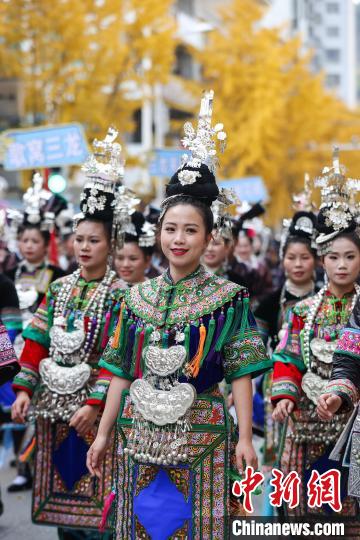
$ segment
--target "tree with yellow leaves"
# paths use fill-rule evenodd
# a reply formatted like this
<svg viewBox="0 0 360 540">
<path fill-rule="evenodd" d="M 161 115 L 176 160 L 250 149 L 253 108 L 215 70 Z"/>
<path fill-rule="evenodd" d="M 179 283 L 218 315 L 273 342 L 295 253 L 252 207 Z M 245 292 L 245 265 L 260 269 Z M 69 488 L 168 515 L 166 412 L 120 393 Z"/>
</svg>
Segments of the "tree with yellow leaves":
<svg viewBox="0 0 360 540">
<path fill-rule="evenodd" d="M 264 29 L 258 24 L 263 14 L 263 9 L 254 0 L 235 0 L 222 11 L 222 23 L 220 29 L 212 31 L 206 48 L 201 57 L 204 67 L 204 74 L 207 85 L 215 90 L 216 102 L 214 112 L 217 119 L 224 123 L 228 136 L 228 147 L 221 161 L 220 175 L 229 179 L 249 175 L 259 175 L 263 177 L 270 194 L 269 220 L 274 224 L 290 211 L 291 194 L 301 189 L 305 170 L 313 175 L 318 174 L 323 166 L 330 160 L 331 150 L 319 150 L 324 144 L 329 145 L 334 141 L 349 141 L 360 128 L 360 119 L 358 115 L 349 111 L 339 100 L 324 90 L 321 75 L 314 75 L 309 69 L 309 57 L 301 53 L 300 39 L 283 40 L 281 29 Z"/>
<path fill-rule="evenodd" d="M 52 123 L 78 121 L 85 125 L 90 136 L 104 131 L 111 122 L 124 132 L 131 127 L 131 115 L 139 105 L 145 87 L 150 98 L 154 82 L 165 82 L 172 67 L 175 43 L 173 38 L 174 26 L 170 13 L 172 0 L 88 0 L 4 0 L 0 5 L 0 77 L 16 77 L 23 81 L 25 91 L 26 111 L 33 123 Z"/>
</svg>

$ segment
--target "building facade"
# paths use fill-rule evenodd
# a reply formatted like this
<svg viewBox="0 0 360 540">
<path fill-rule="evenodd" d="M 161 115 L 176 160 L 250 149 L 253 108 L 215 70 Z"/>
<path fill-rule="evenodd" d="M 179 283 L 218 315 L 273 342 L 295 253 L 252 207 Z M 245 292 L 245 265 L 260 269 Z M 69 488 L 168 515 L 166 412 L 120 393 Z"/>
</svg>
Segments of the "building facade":
<svg viewBox="0 0 360 540">
<path fill-rule="evenodd" d="M 300 33 L 304 44 L 304 50 L 313 50 L 312 69 L 316 72 L 324 71 L 325 81 L 326 88 L 336 93 L 349 107 L 354 108 L 357 102 L 357 68 L 356 11 L 357 7 L 355 0 L 267 0 L 269 8 L 263 20 L 263 25 L 269 27 L 283 25 L 285 35 L 292 36 Z"/>
</svg>

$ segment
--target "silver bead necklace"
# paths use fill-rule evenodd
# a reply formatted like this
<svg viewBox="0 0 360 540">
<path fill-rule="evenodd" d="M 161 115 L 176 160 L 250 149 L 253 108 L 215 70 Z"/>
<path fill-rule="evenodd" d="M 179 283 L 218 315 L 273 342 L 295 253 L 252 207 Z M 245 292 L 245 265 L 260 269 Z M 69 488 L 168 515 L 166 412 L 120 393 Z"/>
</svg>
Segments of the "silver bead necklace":
<svg viewBox="0 0 360 540">
<path fill-rule="evenodd" d="M 327 290 L 328 286 L 326 285 L 315 295 L 313 303 L 306 318 L 304 329 L 303 339 L 304 347 L 304 362 L 306 367 L 308 368 L 310 364 L 310 334 L 315 321 L 316 317 L 324 298 L 325 294 Z M 352 312 L 355 306 L 357 299 L 360 294 L 360 286 L 355 283 L 354 285 L 355 289 L 355 293 L 352 298 L 350 313 Z"/>
<path fill-rule="evenodd" d="M 98 337 L 100 330 L 104 307 L 109 288 L 116 274 L 108 266 L 104 277 L 95 290 L 90 299 L 85 309 L 80 316 L 83 321 L 87 315 L 95 317 L 95 328 L 90 321 L 87 327 L 84 343 L 79 352 L 82 361 L 87 362 Z M 66 322 L 66 311 L 74 289 L 80 277 L 80 270 L 76 270 L 73 274 L 71 274 L 64 284 L 55 303 L 54 314 L 54 325 L 57 320 Z M 50 346 L 50 355 L 55 351 Z M 94 305 L 98 307 L 93 308 Z"/>
</svg>

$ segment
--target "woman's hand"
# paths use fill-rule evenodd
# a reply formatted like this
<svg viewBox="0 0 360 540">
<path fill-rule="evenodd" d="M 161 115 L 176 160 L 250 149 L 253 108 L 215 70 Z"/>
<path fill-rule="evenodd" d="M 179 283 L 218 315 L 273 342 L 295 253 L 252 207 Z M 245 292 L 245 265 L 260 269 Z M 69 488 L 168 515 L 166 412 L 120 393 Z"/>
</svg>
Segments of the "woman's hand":
<svg viewBox="0 0 360 540">
<path fill-rule="evenodd" d="M 342 399 L 339 395 L 328 393 L 326 393 L 321 395 L 318 401 L 317 406 L 317 412 L 320 419 L 326 421 L 331 419 L 338 410 L 342 404 Z"/>
<path fill-rule="evenodd" d="M 85 405 L 76 411 L 70 420 L 69 425 L 75 429 L 79 435 L 84 437 L 91 429 L 95 423 L 97 418 L 100 407 L 97 405 Z"/>
<path fill-rule="evenodd" d="M 274 420 L 279 422 L 283 422 L 291 413 L 294 409 L 295 405 L 293 401 L 289 399 L 285 398 L 279 401 L 276 406 L 272 414 L 273 421 Z"/>
<path fill-rule="evenodd" d="M 27 392 L 23 391 L 19 391 L 17 394 L 16 399 L 11 408 L 11 417 L 14 422 L 19 423 L 25 423 L 27 414 L 30 404 L 31 400 Z"/>
<path fill-rule="evenodd" d="M 103 436 L 98 434 L 95 440 L 89 449 L 87 453 L 87 457 L 86 464 L 88 469 L 92 476 L 97 476 L 100 480 L 101 476 L 100 466 L 104 458 L 107 449 L 110 443 L 110 438 Z"/>
<path fill-rule="evenodd" d="M 251 466 L 256 470 L 258 467 L 258 459 L 255 450 L 251 441 L 249 440 L 243 440 L 240 438 L 236 446 L 236 461 L 239 472 L 242 473 L 244 472 L 244 462 L 246 466 Z"/>
</svg>

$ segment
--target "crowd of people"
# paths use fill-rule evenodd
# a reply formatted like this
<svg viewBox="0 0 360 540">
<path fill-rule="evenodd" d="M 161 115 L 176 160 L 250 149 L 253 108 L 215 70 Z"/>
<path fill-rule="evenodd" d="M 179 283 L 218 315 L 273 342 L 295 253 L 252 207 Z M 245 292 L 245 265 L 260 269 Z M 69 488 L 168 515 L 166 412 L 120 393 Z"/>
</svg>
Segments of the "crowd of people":
<svg viewBox="0 0 360 540">
<path fill-rule="evenodd" d="M 14 479 L 7 489 L 11 492 L 33 489 L 32 522 L 57 526 L 59 539 L 227 539 L 231 516 L 245 516 L 242 497 L 232 491 L 232 482 L 244 478 L 245 469 L 279 468 L 285 475 L 295 471 L 301 480 L 299 504 L 293 508 L 285 503 L 277 510 L 280 515 L 317 518 L 331 513 L 331 508 L 309 506 L 305 487 L 314 470 L 320 473 L 336 469 L 341 472 L 341 511 L 336 514 L 350 518 L 352 538 L 360 538 L 358 516 L 360 431 L 356 410 L 360 387 L 360 305 L 359 301 L 360 245 L 358 211 L 354 198 L 359 184 L 347 178 L 335 150 L 332 163 L 315 180 L 321 191 L 321 207 L 315 211 L 308 177 L 303 194 L 296 198 L 293 217 L 284 221 L 280 239 L 261 224 L 262 205 L 244 209 L 233 193 L 218 187 L 215 174 L 218 150 L 227 138 L 222 126 L 212 126 L 213 92 L 203 93 L 197 127 L 185 123 L 183 163 L 167 183 L 165 197 L 159 209 L 140 206 L 141 201 L 124 184 L 124 165 L 117 131 L 111 127 L 103 140 L 94 140 L 93 152 L 82 167 L 87 179 L 75 215 L 65 199 L 48 191 L 39 172 L 34 175 L 32 187 L 24 194 L 23 211 L 4 210 L 2 222 L 0 318 L 0 423 L 22 427 L 13 430 Z M 263 453 L 258 456 L 253 443 L 253 430 L 263 437 Z"/>
</svg>

